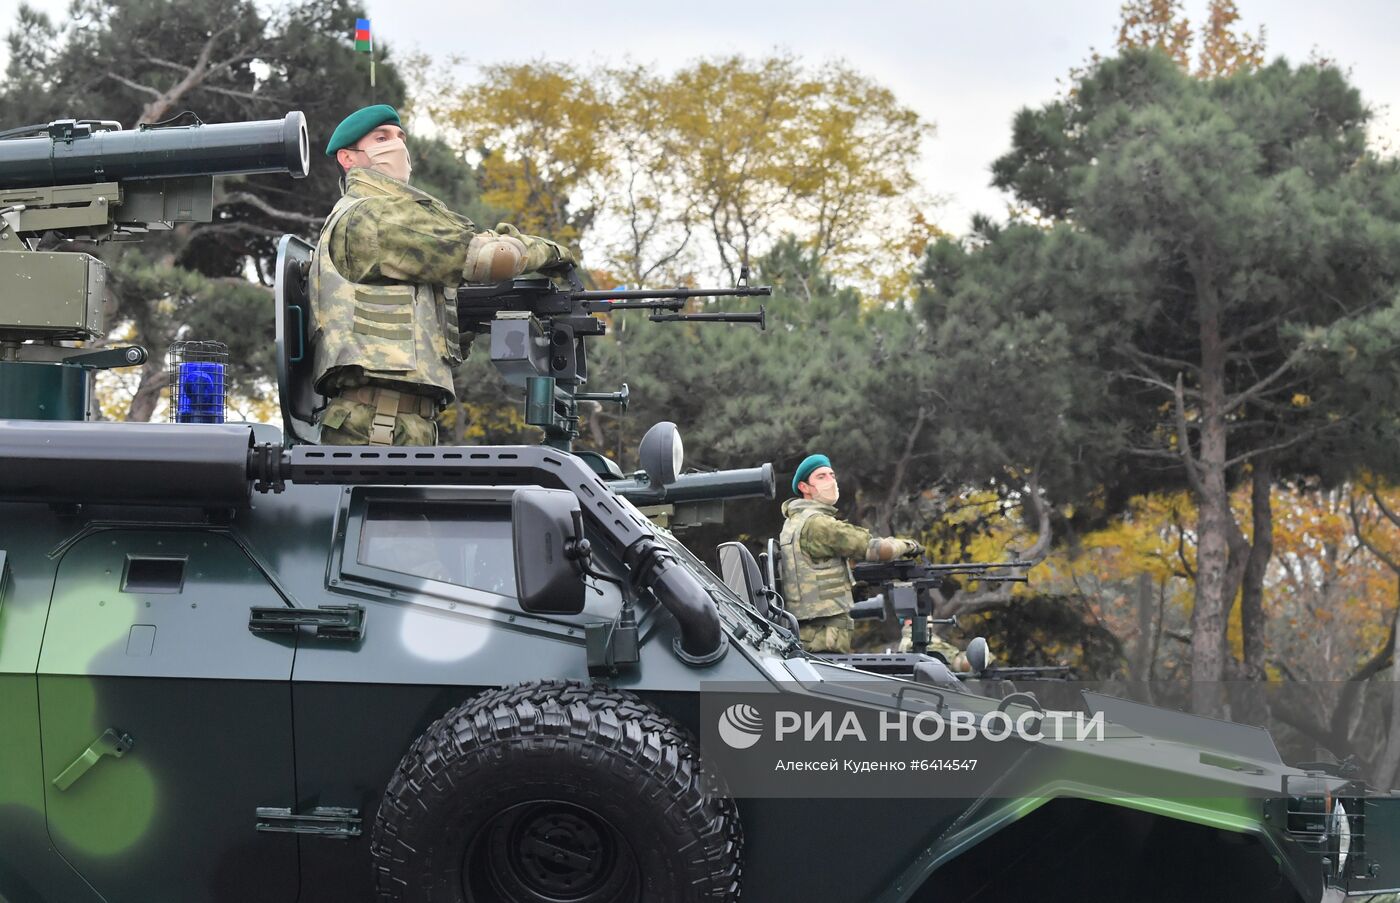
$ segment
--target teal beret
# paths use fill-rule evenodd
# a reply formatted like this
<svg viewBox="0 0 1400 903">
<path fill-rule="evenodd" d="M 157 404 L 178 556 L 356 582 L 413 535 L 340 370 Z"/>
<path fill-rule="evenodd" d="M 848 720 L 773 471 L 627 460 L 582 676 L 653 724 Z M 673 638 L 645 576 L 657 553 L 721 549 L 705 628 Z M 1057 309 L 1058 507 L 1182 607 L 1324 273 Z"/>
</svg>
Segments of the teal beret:
<svg viewBox="0 0 1400 903">
<path fill-rule="evenodd" d="M 372 130 L 387 123 L 402 126 L 398 113 L 393 107 L 386 104 L 380 104 L 359 109 L 342 120 L 332 134 L 326 149 L 326 156 L 334 156 L 339 149 L 349 147 L 357 142 Z"/>
<path fill-rule="evenodd" d="M 792 481 L 792 489 L 795 494 L 799 494 L 798 484 L 805 481 L 814 471 L 822 467 L 831 467 L 831 462 L 827 456 L 820 454 L 813 454 L 806 457 L 799 465 Z"/>
</svg>

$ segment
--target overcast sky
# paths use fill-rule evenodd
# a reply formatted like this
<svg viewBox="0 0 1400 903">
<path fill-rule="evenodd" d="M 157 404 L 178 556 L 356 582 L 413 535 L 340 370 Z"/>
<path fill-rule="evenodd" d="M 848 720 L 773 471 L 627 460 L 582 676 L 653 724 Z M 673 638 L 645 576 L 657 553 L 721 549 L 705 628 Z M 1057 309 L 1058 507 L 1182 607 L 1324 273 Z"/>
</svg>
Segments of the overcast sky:
<svg viewBox="0 0 1400 903">
<path fill-rule="evenodd" d="M 934 212 L 937 223 L 954 233 L 964 232 L 973 211 L 1003 215 L 1007 199 L 988 185 L 990 163 L 1008 148 L 1011 118 L 1018 108 L 1051 99 L 1069 68 L 1084 61 L 1092 48 L 1111 49 L 1121 0 L 906 0 L 868 0 L 858 3 L 716 0 L 694 7 L 627 0 L 594 0 L 588 3 L 453 3 L 446 0 L 366 0 L 376 39 L 401 51 L 419 50 L 445 60 L 455 54 L 477 63 L 546 59 L 584 63 L 627 59 L 672 68 L 699 56 L 732 53 L 758 55 L 783 48 L 815 63 L 838 58 L 875 77 L 937 128 L 926 145 L 920 173 L 927 190 L 948 200 Z M 1400 145 L 1400 4 L 1392 0 L 1238 0 L 1248 30 L 1266 25 L 1268 53 L 1299 62 L 1316 50 L 1346 67 L 1376 114 L 1376 137 Z M 31 0 L 31 4 L 61 20 L 68 0 Z M 0 0 L 0 27 L 7 32 L 19 0 Z M 1203 21 L 1207 0 L 1187 0 L 1186 9 L 1193 22 Z"/>
</svg>

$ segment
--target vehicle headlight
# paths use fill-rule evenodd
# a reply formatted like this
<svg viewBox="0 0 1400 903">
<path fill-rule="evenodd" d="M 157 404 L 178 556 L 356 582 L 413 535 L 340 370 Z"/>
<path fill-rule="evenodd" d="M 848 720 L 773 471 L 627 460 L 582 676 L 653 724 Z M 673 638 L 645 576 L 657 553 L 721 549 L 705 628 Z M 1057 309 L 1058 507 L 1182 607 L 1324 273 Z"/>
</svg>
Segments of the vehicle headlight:
<svg viewBox="0 0 1400 903">
<path fill-rule="evenodd" d="M 1331 814 L 1329 833 L 1337 838 L 1338 870 L 1339 875 L 1344 874 L 1351 843 L 1351 835 L 1350 820 L 1342 802 L 1338 799 Z"/>
</svg>

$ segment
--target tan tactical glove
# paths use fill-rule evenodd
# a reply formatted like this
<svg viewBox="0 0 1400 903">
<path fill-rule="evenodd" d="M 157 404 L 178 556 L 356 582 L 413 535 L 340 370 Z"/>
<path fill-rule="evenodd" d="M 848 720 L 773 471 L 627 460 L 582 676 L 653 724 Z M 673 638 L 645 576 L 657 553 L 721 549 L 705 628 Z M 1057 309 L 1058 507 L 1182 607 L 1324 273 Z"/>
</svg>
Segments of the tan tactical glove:
<svg viewBox="0 0 1400 903">
<path fill-rule="evenodd" d="M 921 545 L 911 540 L 895 538 L 883 538 L 877 537 L 871 539 L 867 547 L 866 560 L 880 562 L 903 558 L 913 557 L 923 554 L 923 549 Z"/>
<path fill-rule="evenodd" d="M 536 236 L 522 234 L 513 224 L 499 223 L 495 231 L 500 235 L 513 237 L 520 241 L 526 250 L 523 271 L 530 272 L 558 269 L 571 264 L 575 265 L 579 263 L 578 256 L 567 247 L 556 242 Z"/>
<path fill-rule="evenodd" d="M 467 283 L 490 284 L 514 277 L 525 271 L 526 245 L 518 238 L 511 235 L 501 235 L 488 231 L 475 235 L 469 243 L 463 273 Z"/>
</svg>

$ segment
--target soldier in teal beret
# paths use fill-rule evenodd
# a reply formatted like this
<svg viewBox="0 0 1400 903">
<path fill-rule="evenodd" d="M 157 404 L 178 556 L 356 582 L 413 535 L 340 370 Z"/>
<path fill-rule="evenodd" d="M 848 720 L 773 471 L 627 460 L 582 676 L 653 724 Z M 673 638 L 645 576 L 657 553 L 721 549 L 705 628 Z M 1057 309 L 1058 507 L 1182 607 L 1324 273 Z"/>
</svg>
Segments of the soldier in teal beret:
<svg viewBox="0 0 1400 903">
<path fill-rule="evenodd" d="M 801 497 L 787 500 L 781 508 L 786 520 L 779 539 L 785 604 L 798 620 L 802 645 L 810 652 L 850 653 L 854 624 L 847 611 L 853 603 L 853 580 L 848 560 L 885 561 L 923 554 L 923 546 L 911 539 L 874 536 L 869 530 L 841 521 L 835 507 L 840 495 L 836 474 L 827 455 L 811 454 L 800 463 L 791 482 L 794 493 Z"/>
<path fill-rule="evenodd" d="M 529 271 L 552 272 L 578 261 L 565 245 L 523 233 L 508 223 L 486 231 L 411 184 L 412 163 L 402 122 L 395 108 L 381 104 L 354 111 L 336 127 L 325 149 L 345 174 L 344 194 L 322 227 L 308 279 L 314 323 L 310 328 L 316 390 L 330 400 L 318 416 L 323 444 L 430 445 L 437 441 L 436 414 L 454 399 L 453 372 L 462 362 L 473 336 L 459 332 L 455 304 L 448 302 L 447 291 L 463 283 L 492 283 Z"/>
</svg>

